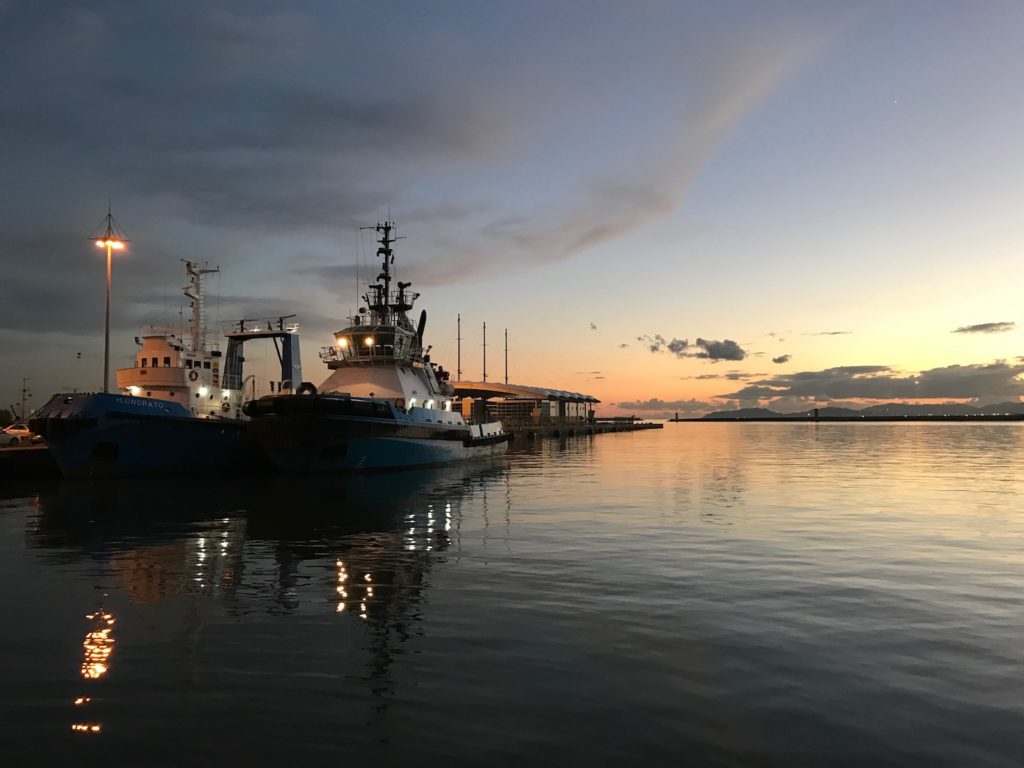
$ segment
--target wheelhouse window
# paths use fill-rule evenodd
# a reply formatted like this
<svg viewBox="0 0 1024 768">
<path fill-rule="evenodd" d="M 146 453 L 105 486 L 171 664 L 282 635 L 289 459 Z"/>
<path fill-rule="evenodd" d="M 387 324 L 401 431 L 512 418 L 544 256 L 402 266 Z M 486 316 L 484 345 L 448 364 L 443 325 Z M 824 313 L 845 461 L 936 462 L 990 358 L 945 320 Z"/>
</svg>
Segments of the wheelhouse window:
<svg viewBox="0 0 1024 768">
<path fill-rule="evenodd" d="M 147 365 L 147 359 L 145 358 L 141 358 L 141 367 L 146 369 Z"/>
<path fill-rule="evenodd" d="M 163 366 L 166 367 L 170 367 L 171 363 L 171 359 L 168 355 L 163 358 Z"/>
</svg>

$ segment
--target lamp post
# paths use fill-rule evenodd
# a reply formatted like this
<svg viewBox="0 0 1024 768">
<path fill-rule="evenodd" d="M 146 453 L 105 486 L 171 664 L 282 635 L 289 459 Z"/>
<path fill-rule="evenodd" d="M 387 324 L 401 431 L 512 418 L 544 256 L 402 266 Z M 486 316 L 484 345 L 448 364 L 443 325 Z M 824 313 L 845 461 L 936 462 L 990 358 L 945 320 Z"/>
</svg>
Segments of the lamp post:
<svg viewBox="0 0 1024 768">
<path fill-rule="evenodd" d="M 128 240 L 112 216 L 111 209 L 108 202 L 108 214 L 89 238 L 95 242 L 97 247 L 106 249 L 106 290 L 105 313 L 104 360 L 103 385 L 103 393 L 109 392 L 109 346 L 110 324 L 110 305 L 112 262 L 112 251 L 124 249 Z"/>
</svg>

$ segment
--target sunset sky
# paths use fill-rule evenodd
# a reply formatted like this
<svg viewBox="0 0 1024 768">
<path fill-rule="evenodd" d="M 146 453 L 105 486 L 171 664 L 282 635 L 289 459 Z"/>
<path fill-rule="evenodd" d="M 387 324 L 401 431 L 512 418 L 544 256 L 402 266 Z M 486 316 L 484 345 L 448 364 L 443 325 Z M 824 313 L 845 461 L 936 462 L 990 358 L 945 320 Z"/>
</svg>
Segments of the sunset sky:
<svg viewBox="0 0 1024 768">
<path fill-rule="evenodd" d="M 456 313 L 463 315 L 463 379 L 481 378 L 481 322 L 488 322 L 488 377 L 503 379 L 502 331 L 509 329 L 510 381 L 589 393 L 604 401 L 600 412 L 662 415 L 755 405 L 794 410 L 828 402 L 852 405 L 923 398 L 998 403 L 1024 395 L 1020 262 L 1024 252 L 1024 2 L 337 2 L 146 2 L 34 3 L 0 0 L 0 157 L 3 163 L 0 407 L 16 400 L 22 377 L 30 377 L 36 406 L 56 390 L 99 388 L 102 379 L 104 255 L 86 239 L 105 213 L 108 199 L 133 243 L 114 263 L 112 368 L 130 365 L 139 325 L 178 320 L 183 257 L 221 266 L 210 304 L 213 321 L 294 312 L 302 324 L 305 378 L 319 384 L 327 375 L 316 354 L 356 306 L 355 263 L 375 268 L 371 235 L 357 230 L 390 216 L 398 222 L 397 275 L 422 293 L 433 359 L 455 370 Z"/>
</svg>

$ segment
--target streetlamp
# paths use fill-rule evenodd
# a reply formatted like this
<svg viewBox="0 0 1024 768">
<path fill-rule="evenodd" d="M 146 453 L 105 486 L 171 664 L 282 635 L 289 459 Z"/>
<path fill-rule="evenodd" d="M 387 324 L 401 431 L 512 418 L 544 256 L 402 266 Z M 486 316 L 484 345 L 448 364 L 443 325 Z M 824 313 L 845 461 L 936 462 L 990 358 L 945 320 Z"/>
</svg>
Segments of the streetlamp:
<svg viewBox="0 0 1024 768">
<path fill-rule="evenodd" d="M 103 392 L 109 392 L 109 350 L 110 306 L 112 259 L 112 251 L 124 249 L 125 245 L 129 241 L 113 217 L 108 202 L 108 213 L 90 236 L 98 248 L 106 248 L 106 291 Z"/>
</svg>

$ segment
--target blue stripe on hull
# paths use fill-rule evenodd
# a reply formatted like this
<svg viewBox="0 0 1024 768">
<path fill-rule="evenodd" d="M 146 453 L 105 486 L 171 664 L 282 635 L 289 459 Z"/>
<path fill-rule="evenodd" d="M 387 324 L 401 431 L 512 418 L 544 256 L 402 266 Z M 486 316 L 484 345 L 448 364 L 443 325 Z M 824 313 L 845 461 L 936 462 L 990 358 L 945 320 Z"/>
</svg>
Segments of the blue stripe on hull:
<svg viewBox="0 0 1024 768">
<path fill-rule="evenodd" d="M 295 450 L 279 449 L 265 446 L 274 464 L 285 471 L 302 473 L 343 471 L 374 471 L 422 466 L 433 466 L 502 455 L 507 451 L 507 441 L 467 447 L 461 441 L 421 439 L 377 436 L 364 438 L 355 438 L 324 448 L 310 446 L 307 450 Z"/>
</svg>

